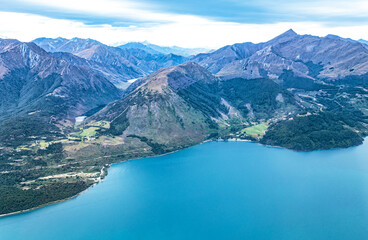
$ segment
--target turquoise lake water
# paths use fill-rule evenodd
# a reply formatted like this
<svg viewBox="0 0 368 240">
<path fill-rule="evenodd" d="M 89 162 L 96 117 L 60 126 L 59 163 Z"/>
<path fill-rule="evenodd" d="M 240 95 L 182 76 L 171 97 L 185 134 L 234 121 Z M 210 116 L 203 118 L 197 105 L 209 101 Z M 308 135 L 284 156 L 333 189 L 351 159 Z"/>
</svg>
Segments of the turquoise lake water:
<svg viewBox="0 0 368 240">
<path fill-rule="evenodd" d="M 224 239 L 279 240 L 327 239 L 340 240 L 368 239 L 368 144 L 366 140 L 363 145 L 347 149 L 309 152 L 296 152 L 278 148 L 267 147 L 247 142 L 210 142 L 164 156 L 135 160 L 113 165 L 104 181 L 73 199 L 23 214 L 0 218 L 0 240 L 9 240 L 110 239 L 137 240 L 141 239 L 164 240 Z"/>
</svg>

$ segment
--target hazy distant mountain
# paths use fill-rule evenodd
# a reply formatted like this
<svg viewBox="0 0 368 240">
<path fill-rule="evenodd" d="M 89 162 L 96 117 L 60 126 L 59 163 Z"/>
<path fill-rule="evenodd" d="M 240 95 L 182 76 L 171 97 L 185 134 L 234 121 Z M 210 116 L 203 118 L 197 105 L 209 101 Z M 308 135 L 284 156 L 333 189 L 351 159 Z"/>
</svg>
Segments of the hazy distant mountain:
<svg viewBox="0 0 368 240">
<path fill-rule="evenodd" d="M 32 41 L 33 42 L 35 43 L 46 51 L 49 52 L 58 52 L 63 46 L 69 42 L 69 40 L 64 38 L 59 37 L 57 38 L 38 38 Z"/>
<path fill-rule="evenodd" d="M 141 49 L 151 54 L 163 54 L 162 52 L 158 51 L 157 51 L 143 43 L 137 42 L 130 42 L 123 45 L 118 46 L 119 48 L 126 49 Z"/>
<path fill-rule="evenodd" d="M 175 46 L 169 47 L 161 46 L 153 44 L 146 42 L 141 43 L 139 42 L 131 42 L 120 46 L 118 47 L 123 48 L 128 48 L 128 49 L 132 48 L 136 48 L 144 50 L 152 54 L 159 54 L 157 53 L 166 54 L 172 54 L 179 55 L 187 57 L 199 54 L 200 53 L 207 53 L 211 51 L 211 50 L 203 48 L 183 48 Z"/>
<path fill-rule="evenodd" d="M 62 38 L 51 39 L 49 38 L 40 38 L 32 41 L 49 52 L 65 52 L 70 53 L 80 58 L 87 60 L 89 62 L 84 62 L 69 55 L 58 54 L 58 56 L 70 61 L 74 64 L 81 66 L 87 66 L 96 72 L 101 74 L 105 77 L 109 79 L 118 86 L 124 81 L 141 77 L 148 75 L 148 74 L 161 68 L 175 65 L 183 63 L 186 59 L 184 57 L 171 54 L 158 54 L 151 51 L 146 51 L 149 49 L 131 48 L 121 48 L 108 46 L 91 39 L 86 39 L 74 38 L 69 40 Z"/>
<path fill-rule="evenodd" d="M 368 73 L 368 50 L 365 46 L 358 42 L 350 39 L 344 39 L 337 36 L 331 35 L 324 37 L 319 37 L 308 35 L 298 35 L 292 29 L 273 39 L 267 42 L 258 44 L 248 43 L 242 43 L 224 47 L 212 53 L 204 54 L 200 54 L 193 58 L 193 61 L 197 62 L 219 76 L 228 77 L 236 77 L 253 78 L 266 77 L 274 79 L 276 81 L 281 81 L 280 76 L 286 71 L 292 71 L 295 76 L 313 79 L 340 79 L 350 76 L 362 75 Z"/>
<path fill-rule="evenodd" d="M 67 61 L 73 65 L 86 68 L 106 78 L 118 87 L 124 88 L 129 85 L 126 81 L 130 79 L 134 76 L 138 76 L 142 75 L 141 71 L 137 71 L 136 69 L 122 66 L 118 67 L 116 65 L 112 65 L 85 59 L 72 54 L 67 52 L 54 52 L 53 55 L 66 61 Z"/>
</svg>

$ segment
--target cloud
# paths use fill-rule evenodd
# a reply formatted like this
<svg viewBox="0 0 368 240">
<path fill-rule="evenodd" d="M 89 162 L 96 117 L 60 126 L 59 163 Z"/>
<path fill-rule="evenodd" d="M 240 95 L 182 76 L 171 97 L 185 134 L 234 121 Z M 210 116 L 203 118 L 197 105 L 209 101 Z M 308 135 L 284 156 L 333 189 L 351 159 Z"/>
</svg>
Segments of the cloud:
<svg viewBox="0 0 368 240">
<path fill-rule="evenodd" d="M 259 42 L 266 41 L 291 28 L 301 34 L 309 34 L 321 36 L 332 34 L 358 39 L 368 39 L 367 27 L 368 23 L 364 22 L 359 23 L 331 24 L 331 19 L 317 20 L 311 17 L 306 20 L 288 21 L 283 18 L 279 21 L 275 21 L 268 23 L 246 23 L 232 21 L 230 17 L 227 21 L 197 15 L 165 12 L 156 5 L 145 2 L 134 2 L 130 0 L 14 0 L 2 6 L 33 6 L 33 9 L 38 9 L 39 14 L 9 11 L 0 12 L 0 35 L 25 41 L 29 41 L 39 37 L 93 38 L 109 45 L 133 41 L 148 41 L 156 44 L 168 46 L 175 45 L 185 47 L 202 47 L 217 48 L 222 46 L 239 42 Z M 323 1 L 312 0 L 308 1 L 302 0 L 297 3 L 283 0 L 277 2 L 268 0 L 258 1 L 246 1 L 232 0 L 237 7 L 244 3 L 246 7 L 263 5 L 263 13 L 272 12 L 276 15 L 280 14 L 289 16 L 298 15 L 305 17 L 314 15 L 320 17 L 342 16 L 364 16 L 368 9 L 368 4 L 361 0 L 348 2 L 337 0 L 333 2 L 329 0 Z M 87 23 L 77 17 L 84 16 L 91 20 Z M 62 18 L 59 14 L 68 14 L 75 17 L 68 17 Z M 97 24 L 93 19 L 100 19 Z M 115 24 L 121 21 L 125 24 Z"/>
<path fill-rule="evenodd" d="M 269 13 L 282 14 L 287 13 L 290 15 L 300 14 L 305 17 L 312 16 L 316 16 L 319 18 L 326 18 L 334 16 L 344 16 L 359 17 L 357 16 L 367 17 L 368 6 L 368 2 L 365 0 L 353 0 L 349 1 L 343 0 L 301 0 L 297 1 L 285 0 L 280 0 L 276 1 L 272 0 L 251 0 L 247 1 L 237 0 L 230 0 L 231 2 L 247 7 L 253 6 L 263 10 L 264 11 Z"/>
<path fill-rule="evenodd" d="M 330 0 L 320 1 L 296 2 L 292 2 L 287 4 L 286 9 L 289 9 L 301 14 L 325 17 L 339 16 L 360 17 L 367 17 L 368 7 L 368 2 L 365 0 L 364 1 L 360 0 L 346 1 L 336 0 L 332 1 Z"/>
<path fill-rule="evenodd" d="M 302 22 L 310 21 L 319 22 L 336 26 L 354 23 L 363 25 L 368 23 L 368 2 L 365 0 L 354 0 L 350 1 L 342 0 L 301 0 L 297 1 L 285 0 L 280 0 L 276 1 L 272 0 L 202 0 L 198 2 L 197 0 L 188 0 L 179 2 L 170 0 L 51 0 L 0 0 L 3 11 L 30 13 L 37 14 L 54 18 L 74 20 L 80 20 L 88 24 L 104 23 L 116 26 L 126 26 L 126 24 L 147 25 L 185 20 L 187 15 L 192 16 L 197 16 L 218 21 L 225 21 L 243 23 L 255 23 Z"/>
<path fill-rule="evenodd" d="M 323 36 L 329 33 L 351 38 L 356 39 L 363 38 L 368 39 L 368 35 L 366 30 L 368 26 L 355 26 L 327 27 L 320 23 L 310 22 L 286 22 L 271 24 L 245 24 L 239 23 L 214 21 L 195 16 L 186 16 L 185 21 L 178 21 L 146 27 L 131 26 L 125 27 L 115 27 L 107 24 L 99 25 L 87 25 L 79 21 L 71 20 L 54 19 L 33 14 L 29 14 L 8 12 L 0 12 L 0 31 L 1 35 L 11 38 L 15 38 L 24 41 L 29 41 L 39 37 L 59 37 L 71 38 L 75 37 L 88 38 L 92 38 L 107 44 L 111 45 L 118 42 L 141 41 L 147 40 L 153 43 L 167 46 L 174 45 L 186 47 L 203 47 L 216 48 L 233 43 L 250 41 L 253 42 L 259 42 L 266 41 L 285 31 L 290 28 L 301 34 L 310 34 Z"/>
<path fill-rule="evenodd" d="M 185 18 L 185 15 L 181 15 L 162 12 L 155 8 L 155 6 L 147 3 L 140 3 L 136 1 L 128 0 L 56 0 L 15 0 L 9 4 L 11 6 L 25 4 L 45 13 L 45 8 L 52 12 L 71 13 L 78 15 L 89 15 L 91 19 L 94 18 L 104 18 L 108 19 L 111 18 L 123 20 L 130 20 L 133 22 L 147 22 L 156 23 L 183 20 L 182 18 Z"/>
</svg>

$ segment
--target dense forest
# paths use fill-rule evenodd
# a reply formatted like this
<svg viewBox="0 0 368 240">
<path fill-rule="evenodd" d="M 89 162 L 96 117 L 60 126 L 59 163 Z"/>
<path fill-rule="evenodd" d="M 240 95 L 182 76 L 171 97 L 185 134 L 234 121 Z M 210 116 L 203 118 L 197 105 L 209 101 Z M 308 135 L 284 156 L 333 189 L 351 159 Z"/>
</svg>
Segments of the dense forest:
<svg viewBox="0 0 368 240">
<path fill-rule="evenodd" d="M 320 149 L 343 148 L 359 145 L 363 142 L 362 135 L 351 129 L 350 123 L 356 125 L 357 123 L 350 119 L 350 115 L 345 115 L 341 113 L 320 112 L 322 113 L 300 117 L 296 117 L 291 120 L 285 120 L 271 126 L 261 141 L 262 144 L 281 146 L 290 149 L 301 151 L 310 151 Z"/>
<path fill-rule="evenodd" d="M 83 181 L 72 183 L 56 183 L 44 186 L 36 190 L 23 190 L 16 187 L 8 186 L 0 186 L 0 214 L 4 214 L 26 209 L 30 209 L 51 202 L 71 197 L 75 195 L 89 187 L 90 185 Z"/>
</svg>

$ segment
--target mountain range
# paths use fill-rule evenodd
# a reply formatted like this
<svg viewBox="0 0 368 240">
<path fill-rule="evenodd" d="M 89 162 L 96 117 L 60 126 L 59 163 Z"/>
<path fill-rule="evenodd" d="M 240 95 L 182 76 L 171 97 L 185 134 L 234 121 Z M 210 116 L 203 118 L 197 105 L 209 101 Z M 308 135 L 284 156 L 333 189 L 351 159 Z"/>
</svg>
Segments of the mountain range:
<svg viewBox="0 0 368 240">
<path fill-rule="evenodd" d="M 76 66 L 47 52 L 33 43 L 25 43 L 14 40 L 0 40 L 0 92 L 1 96 L 0 107 L 0 119 L 5 121 L 0 122 L 1 139 L 5 142 L 8 140 L 22 139 L 22 142 L 30 136 L 35 136 L 45 134 L 45 130 L 38 133 L 38 129 L 47 129 L 51 122 L 53 130 L 54 126 L 62 122 L 66 125 L 73 123 L 75 117 L 89 110 L 108 103 L 121 97 L 121 91 L 114 86 L 110 81 L 87 68 Z M 18 121 L 23 122 L 27 122 L 28 127 L 27 134 L 22 134 L 16 136 L 18 128 L 24 129 L 24 126 L 17 124 Z M 10 136 L 1 131 L 4 130 L 9 131 Z M 30 125 L 41 125 L 35 128 Z M 11 125 L 13 132 L 8 129 Z M 45 124 L 44 128 L 41 124 Z"/>
<path fill-rule="evenodd" d="M 111 134 L 124 137 L 134 136 L 140 139 L 143 138 L 159 146 L 162 152 L 174 150 L 179 147 L 190 146 L 208 138 L 211 133 L 217 133 L 221 126 L 232 120 L 246 123 L 249 118 L 276 118 L 299 110 L 301 104 L 294 97 L 271 80 L 263 79 L 252 81 L 237 79 L 223 81 L 213 75 L 209 71 L 195 63 L 189 62 L 181 65 L 160 70 L 127 89 L 126 96 L 120 100 L 107 105 L 104 109 L 87 119 L 87 122 L 109 121 L 110 129 L 101 132 L 101 134 Z M 267 99 L 262 98 L 263 92 L 267 92 Z M 234 88 L 237 84 L 243 86 Z"/>
<path fill-rule="evenodd" d="M 183 48 L 176 46 L 169 47 L 165 47 L 149 43 L 150 42 L 130 42 L 125 44 L 118 46 L 119 48 L 136 49 L 141 49 L 152 54 L 160 54 L 158 53 L 165 54 L 173 54 L 188 57 L 196 55 L 200 53 L 207 53 L 212 51 L 212 50 L 204 48 Z"/>
<path fill-rule="evenodd" d="M 212 53 L 198 55 L 191 60 L 194 61 L 205 67 L 218 76 L 227 78 L 238 77 L 248 78 L 246 79 L 265 77 L 281 82 L 283 81 L 281 75 L 286 71 L 290 71 L 297 77 L 301 77 L 316 80 L 321 79 L 326 81 L 331 80 L 343 79 L 350 76 L 359 76 L 368 73 L 368 48 L 366 45 L 354 40 L 341 38 L 333 35 L 328 35 L 325 37 L 319 37 L 308 35 L 298 35 L 291 29 L 268 42 L 256 44 L 250 43 L 242 43 L 224 47 Z"/>
<path fill-rule="evenodd" d="M 59 57 L 69 61 L 76 65 L 90 68 L 91 70 L 104 76 L 110 79 L 116 86 L 124 88 L 128 84 L 124 84 L 127 80 L 134 79 L 145 76 L 152 72 L 161 68 L 176 65 L 186 61 L 185 57 L 173 54 L 163 54 L 159 52 L 152 52 L 137 48 L 121 48 L 108 46 L 97 41 L 96 40 L 75 38 L 71 39 L 58 38 L 54 39 L 46 38 L 39 38 L 32 41 L 35 43 L 46 51 L 50 52 Z"/>
<path fill-rule="evenodd" d="M 0 186 L 0 194 L 7 197 L 0 201 L 0 213 L 12 212 L 33 207 L 72 196 L 103 178 L 106 166 L 114 162 L 166 153 L 211 140 L 244 139 L 295 150 L 309 151 L 319 149 L 342 148 L 358 145 L 368 133 L 368 47 L 360 42 L 331 35 L 320 37 L 296 34 L 292 29 L 267 42 L 261 43 L 241 43 L 223 47 L 215 51 L 187 57 L 163 53 L 146 45 L 134 43 L 124 47 L 111 47 L 90 39 L 37 39 L 30 43 L 6 39 L 0 40 Z"/>
</svg>

